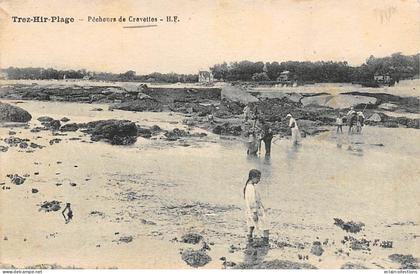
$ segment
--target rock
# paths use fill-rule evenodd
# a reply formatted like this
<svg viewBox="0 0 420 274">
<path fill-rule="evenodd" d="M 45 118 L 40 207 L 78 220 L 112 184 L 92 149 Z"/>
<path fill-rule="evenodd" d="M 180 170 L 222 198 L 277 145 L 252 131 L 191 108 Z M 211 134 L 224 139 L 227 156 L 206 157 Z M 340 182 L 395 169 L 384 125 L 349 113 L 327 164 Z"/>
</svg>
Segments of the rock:
<svg viewBox="0 0 420 274">
<path fill-rule="evenodd" d="M 400 264 L 401 265 L 400 268 L 403 269 L 418 269 L 419 267 L 419 265 L 417 264 L 419 260 L 411 255 L 395 254 L 393 254 L 389 256 L 389 259 Z"/>
<path fill-rule="evenodd" d="M 171 141 L 175 141 L 183 137 L 185 137 L 189 135 L 186 131 L 176 128 L 171 131 L 166 132 L 164 135 L 165 136 L 167 140 Z"/>
<path fill-rule="evenodd" d="M 365 250 L 370 251 L 369 245 L 370 247 L 370 241 L 369 241 L 365 239 L 356 239 L 352 237 L 349 238 L 350 244 L 350 246 L 352 250 Z"/>
<path fill-rule="evenodd" d="M 157 133 L 162 131 L 162 129 L 157 125 L 153 125 L 150 129 L 152 132 Z"/>
<path fill-rule="evenodd" d="M 103 109 L 98 107 L 99 108 L 94 108 L 90 110 L 92 111 L 103 111 Z"/>
<path fill-rule="evenodd" d="M 133 236 L 121 236 L 118 241 L 118 242 L 129 243 L 133 241 Z"/>
<path fill-rule="evenodd" d="M 0 122 L 29 122 L 32 118 L 32 117 L 29 112 L 19 107 L 15 106 L 5 103 L 0 102 Z"/>
<path fill-rule="evenodd" d="M 16 185 L 20 185 L 24 183 L 26 179 L 27 178 L 22 177 L 17 174 L 11 175 L 13 174 L 8 174 L 10 175 L 6 175 L 10 178 L 11 182 L 12 183 Z"/>
<path fill-rule="evenodd" d="M 41 131 L 44 130 L 48 130 L 44 127 L 35 127 L 31 129 L 30 132 L 36 133 Z"/>
<path fill-rule="evenodd" d="M 187 249 L 182 252 L 182 260 L 183 260 L 189 265 L 196 268 L 204 266 L 212 260 L 210 256 L 208 255 L 207 255 L 205 251 L 201 250 L 196 251 L 191 249 Z"/>
<path fill-rule="evenodd" d="M 139 127 L 141 126 L 137 126 L 137 132 L 138 136 L 145 138 L 151 138 L 152 136 L 152 131 L 150 129 Z"/>
<path fill-rule="evenodd" d="M 369 104 L 373 105 L 377 103 L 377 99 L 373 97 L 357 95 L 343 94 L 339 94 L 337 95 L 320 95 L 308 96 L 301 99 L 301 103 L 306 107 L 309 106 L 324 107 L 328 107 L 338 109 L 343 109 L 353 107 L 359 105 L 364 105 Z"/>
<path fill-rule="evenodd" d="M 162 111 L 163 107 L 161 103 L 154 99 L 150 98 L 146 98 L 139 100 L 135 100 L 114 104 L 110 106 L 110 109 L 116 109 L 130 111 L 138 111 L 136 112 L 151 111 L 155 112 Z"/>
<path fill-rule="evenodd" d="M 383 125 L 388 128 L 398 128 L 399 126 L 397 121 L 386 121 Z"/>
<path fill-rule="evenodd" d="M 362 265 L 356 263 L 349 262 L 345 263 L 345 264 L 341 266 L 341 269 L 368 269 L 368 268 Z"/>
<path fill-rule="evenodd" d="M 420 119 L 418 118 L 416 119 L 410 119 L 407 121 L 407 125 L 405 125 L 409 128 L 413 128 L 418 129 L 420 128 Z"/>
<path fill-rule="evenodd" d="M 35 143 L 31 142 L 29 146 L 32 148 L 36 149 L 37 148 L 41 149 L 45 147 L 44 146 L 39 145 Z"/>
<path fill-rule="evenodd" d="M 101 120 L 87 123 L 84 132 L 85 132 L 91 135 L 91 140 L 94 141 L 104 140 L 109 143 L 113 145 L 129 145 L 135 143 L 137 140 L 137 128 L 136 124 L 130 121 L 126 120 Z"/>
<path fill-rule="evenodd" d="M 16 132 L 14 131 L 9 131 L 8 134 L 11 135 L 16 135 Z"/>
<path fill-rule="evenodd" d="M 392 248 L 393 246 L 393 242 L 391 241 L 383 241 L 380 243 L 380 247 L 385 248 Z"/>
<path fill-rule="evenodd" d="M 19 148 L 24 149 L 25 149 L 29 146 L 27 142 L 22 142 L 20 143 L 19 144 Z"/>
<path fill-rule="evenodd" d="M 377 122 L 381 122 L 381 120 L 382 120 L 380 115 L 377 113 L 373 113 L 368 119 L 367 117 L 367 121 Z"/>
<path fill-rule="evenodd" d="M 38 189 L 34 188 L 32 188 L 32 193 L 34 194 L 39 192 Z"/>
<path fill-rule="evenodd" d="M 231 126 L 229 123 L 225 123 L 221 125 L 216 125 L 212 130 L 213 133 L 219 135 L 230 135 L 237 136 L 241 135 L 242 131 L 242 129 L 240 125 L 235 126 Z"/>
<path fill-rule="evenodd" d="M 51 212 L 52 211 L 57 211 L 61 209 L 61 202 L 54 200 L 49 202 L 48 201 L 44 201 L 44 202 L 40 207 L 39 211 Z"/>
<path fill-rule="evenodd" d="M 184 234 L 181 238 L 181 242 L 185 243 L 194 244 L 198 244 L 203 238 L 203 236 L 197 233 L 186 233 L 188 234 Z"/>
<path fill-rule="evenodd" d="M 378 108 L 381 109 L 389 111 L 393 111 L 397 109 L 398 107 L 399 106 L 391 103 L 383 103 L 379 105 Z"/>
<path fill-rule="evenodd" d="M 61 142 L 62 140 L 58 138 L 53 138 L 55 139 L 51 139 L 49 142 L 50 145 L 57 144 Z"/>
<path fill-rule="evenodd" d="M 50 120 L 52 121 L 45 122 L 41 122 L 42 125 L 46 128 L 50 130 L 56 130 L 60 129 L 61 123 L 59 120 Z"/>
<path fill-rule="evenodd" d="M 311 251 L 312 254 L 317 256 L 321 256 L 323 254 L 324 250 L 321 246 L 321 243 L 319 241 L 315 241 L 312 246 Z"/>
<path fill-rule="evenodd" d="M 60 131 L 65 132 L 73 131 L 73 132 L 78 130 L 79 128 L 78 124 L 76 123 L 68 123 L 70 124 L 66 124 L 62 126 L 61 125 Z"/>
<path fill-rule="evenodd" d="M 152 221 L 149 221 L 144 219 L 140 219 L 140 221 L 142 224 L 149 225 L 156 225 L 156 223 Z"/>
<path fill-rule="evenodd" d="M 19 146 L 20 143 L 29 141 L 29 139 L 23 139 L 16 137 L 7 137 L 9 138 L 5 138 L 4 141 L 7 144 L 11 147 L 14 147 Z"/>
<path fill-rule="evenodd" d="M 70 121 L 70 119 L 66 117 L 64 117 L 59 120 L 62 122 L 66 122 Z"/>
<path fill-rule="evenodd" d="M 0 144 L 0 152 L 7 152 L 9 148 L 6 146 L 1 146 Z"/>
<path fill-rule="evenodd" d="M 310 264 L 306 263 L 302 263 L 285 260 L 281 260 L 275 259 L 276 260 L 269 261 L 265 261 L 258 263 L 241 263 L 239 264 L 234 268 L 239 269 L 317 269 L 316 267 Z"/>
<path fill-rule="evenodd" d="M 41 122 L 41 123 L 46 122 L 50 122 L 54 120 L 52 117 L 46 116 L 42 116 L 37 119 L 37 120 Z"/>
<path fill-rule="evenodd" d="M 357 233 L 361 231 L 365 225 L 362 223 L 361 222 L 357 223 L 356 223 L 352 221 L 348 222 L 344 222 L 344 221 L 338 218 L 334 218 L 334 225 L 339 226 L 339 227 L 347 232 L 353 233 Z"/>
</svg>

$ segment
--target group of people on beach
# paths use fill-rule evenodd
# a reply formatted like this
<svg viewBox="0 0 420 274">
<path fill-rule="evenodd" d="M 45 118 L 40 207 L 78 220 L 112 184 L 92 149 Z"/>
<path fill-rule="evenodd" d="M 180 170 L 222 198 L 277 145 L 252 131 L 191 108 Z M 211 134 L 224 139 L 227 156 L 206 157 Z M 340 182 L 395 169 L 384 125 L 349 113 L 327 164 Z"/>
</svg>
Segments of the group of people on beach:
<svg viewBox="0 0 420 274">
<path fill-rule="evenodd" d="M 269 124 L 265 122 L 262 116 L 257 107 L 255 107 L 252 109 L 250 105 L 246 105 L 243 111 L 244 125 L 249 128 L 248 135 L 248 145 L 247 154 L 256 157 L 257 153 L 261 153 L 262 147 L 262 142 L 264 142 L 265 150 L 265 155 L 270 157 L 271 151 L 271 145 L 274 134 Z M 292 143 L 296 145 L 300 143 L 301 137 L 298 126 L 296 121 L 291 114 L 287 114 L 286 119 L 289 119 L 289 126 L 291 130 Z"/>
<path fill-rule="evenodd" d="M 352 106 L 345 118 L 340 112 L 338 115 L 336 119 L 336 127 L 337 125 L 336 133 L 343 133 L 343 128 L 342 130 L 343 123 L 343 119 L 346 118 L 348 127 L 348 134 L 354 134 L 352 133 L 361 134 L 363 126 L 365 121 L 365 117 L 362 111 L 358 111 L 356 112 Z"/>
<path fill-rule="evenodd" d="M 265 209 L 263 205 L 258 191 L 256 185 L 261 181 L 261 171 L 252 168 L 249 172 L 248 177 L 243 190 L 243 196 L 245 201 L 248 231 L 247 238 L 249 243 L 253 242 L 257 230 L 260 233 L 264 244 L 268 244 L 269 238 L 269 231 L 266 225 Z M 251 105 L 247 105 L 243 110 L 244 120 L 244 124 L 250 124 L 249 138 L 247 154 L 252 155 L 256 155 L 261 149 L 261 143 L 264 141 L 266 156 L 271 154 L 271 142 L 274 135 L 269 125 L 263 119 L 257 108 L 251 109 Z M 352 106 L 345 118 L 340 112 L 336 120 L 337 129 L 336 133 L 343 132 L 343 119 L 346 118 L 349 129 L 347 133 L 351 134 L 355 133 L 360 134 L 364 125 L 365 118 L 362 111 L 355 111 Z M 291 114 L 287 114 L 286 119 L 288 119 L 288 125 L 291 130 L 292 143 L 295 145 L 299 144 L 301 137 L 298 125 L 296 120 Z"/>
<path fill-rule="evenodd" d="M 252 168 L 249 172 L 248 177 L 243 190 L 243 197 L 245 200 L 248 231 L 247 238 L 249 243 L 253 242 L 255 234 L 258 233 L 262 235 L 263 244 L 268 245 L 269 237 L 269 231 L 267 228 L 265 218 L 266 218 L 265 209 L 262 203 L 261 198 L 257 189 L 256 186 L 260 181 L 261 177 L 261 171 Z M 265 155 L 270 157 L 271 151 L 271 144 L 274 134 L 269 124 L 265 122 L 256 106 L 252 109 L 250 105 L 246 105 L 243 111 L 244 125 L 249 127 L 248 135 L 249 135 L 247 154 L 255 157 L 259 151 L 261 153 L 262 142 L 264 142 L 265 148 Z M 285 118 L 288 119 L 288 125 L 291 131 L 291 137 L 293 145 L 298 145 L 301 140 L 301 136 L 297 122 L 295 118 L 291 114 L 287 114 Z"/>
</svg>

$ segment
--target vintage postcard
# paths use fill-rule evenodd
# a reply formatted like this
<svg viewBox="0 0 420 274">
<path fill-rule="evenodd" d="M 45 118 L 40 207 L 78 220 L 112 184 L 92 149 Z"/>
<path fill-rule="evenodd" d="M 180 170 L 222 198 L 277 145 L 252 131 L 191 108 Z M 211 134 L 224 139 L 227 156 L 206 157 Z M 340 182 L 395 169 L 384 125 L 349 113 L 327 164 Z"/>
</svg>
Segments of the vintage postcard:
<svg viewBox="0 0 420 274">
<path fill-rule="evenodd" d="M 197 0 L 120 0 L 0 0 L 0 269 L 43 269 L 374 269 L 384 271 L 399 269 L 418 269 L 420 262 L 420 107 L 420 0 L 277 0 Z"/>
</svg>

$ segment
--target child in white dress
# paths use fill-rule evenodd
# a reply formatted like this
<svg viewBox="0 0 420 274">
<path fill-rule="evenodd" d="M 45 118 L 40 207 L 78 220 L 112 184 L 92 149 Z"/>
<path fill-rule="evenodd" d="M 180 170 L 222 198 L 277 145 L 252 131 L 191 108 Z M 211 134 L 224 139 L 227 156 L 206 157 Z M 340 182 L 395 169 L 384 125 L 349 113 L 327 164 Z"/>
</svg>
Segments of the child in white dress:
<svg viewBox="0 0 420 274">
<path fill-rule="evenodd" d="M 250 241 L 252 241 L 254 232 L 256 230 L 261 233 L 262 231 L 264 242 L 268 244 L 269 236 L 269 231 L 266 227 L 265 220 L 265 209 L 261 201 L 261 198 L 258 191 L 257 192 L 256 186 L 259 182 L 261 177 L 261 172 L 256 169 L 250 170 L 248 179 L 246 183 L 243 191 L 246 207 L 247 223 L 249 228 L 248 239 Z"/>
</svg>

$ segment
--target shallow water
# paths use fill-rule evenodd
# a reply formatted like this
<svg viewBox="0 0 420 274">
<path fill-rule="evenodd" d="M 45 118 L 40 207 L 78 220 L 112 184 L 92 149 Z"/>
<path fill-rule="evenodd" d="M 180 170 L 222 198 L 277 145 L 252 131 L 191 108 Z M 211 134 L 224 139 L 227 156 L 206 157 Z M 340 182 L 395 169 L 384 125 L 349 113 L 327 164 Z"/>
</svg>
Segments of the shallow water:
<svg viewBox="0 0 420 274">
<path fill-rule="evenodd" d="M 271 159 L 263 157 L 247 158 L 245 146 L 240 139 L 224 140 L 212 134 L 202 139 L 191 138 L 181 142 L 139 139 L 133 146 L 112 146 L 103 142 L 91 143 L 68 139 L 81 136 L 82 140 L 90 140 L 78 131 L 64 136 L 52 136 L 51 132 L 30 133 L 27 129 L 15 128 L 18 137 L 26 137 L 46 147 L 31 153 L 19 152 L 18 148 L 10 148 L 8 152 L 0 154 L 0 181 L 7 181 L 6 173 L 31 174 L 23 186 L 10 185 L 11 190 L 1 192 L 2 203 L 1 218 L 6 223 L 2 227 L 4 235 L 33 238 L 35 242 L 47 249 L 53 245 L 42 241 L 50 231 L 59 231 L 62 245 L 75 252 L 81 248 L 94 249 L 99 242 L 109 246 L 108 254 L 113 255 L 114 227 L 139 239 L 143 237 L 162 240 L 166 243 L 186 231 L 197 231 L 204 234 L 208 240 L 216 243 L 217 256 L 231 244 L 240 246 L 246 236 L 242 191 L 249 169 L 258 168 L 263 172 L 259 187 L 263 202 L 268 210 L 269 227 L 274 239 L 293 242 L 310 243 L 318 238 L 339 238 L 344 233 L 334 226 L 333 218 L 365 222 L 367 236 L 396 241 L 393 253 L 397 250 L 419 256 L 419 237 L 413 237 L 417 227 L 387 228 L 392 223 L 411 221 L 418 224 L 420 220 L 419 184 L 420 148 L 418 144 L 420 131 L 413 129 L 394 129 L 365 127 L 362 135 L 335 135 L 334 130 L 315 137 L 304 138 L 300 146 L 294 147 L 287 138 L 273 142 Z M 34 115 L 31 127 L 37 124 L 36 118 L 45 115 L 58 119 L 65 116 L 71 119 L 70 123 L 112 118 L 131 120 L 143 125 L 157 124 L 164 129 L 183 128 L 181 115 L 164 113 L 137 113 L 121 111 L 107 111 L 107 106 L 72 103 L 59 103 L 26 101 L 18 105 Z M 75 214 L 71 229 L 65 226 L 61 216 L 38 212 L 38 202 L 54 199 L 72 203 Z M 332 257 L 335 247 L 331 247 L 327 259 L 321 263 L 313 259 L 312 263 L 322 267 L 335 267 L 344 260 Z M 70 244 L 64 240 L 74 237 L 85 238 L 79 235 L 89 235 L 90 239 Z M 105 256 L 98 260 L 97 265 L 118 265 L 118 261 L 104 262 Z M 296 252 L 282 252 L 281 257 L 296 259 Z M 53 138 L 63 138 L 61 143 L 50 146 L 47 141 Z M 120 267 L 136 266 L 142 262 L 121 262 Z M 0 138 L 8 137 L 9 128 L 0 128 Z M 279 258 L 278 250 L 267 253 L 267 258 Z M 14 205 L 23 198 L 28 202 L 14 210 Z M 374 254 L 384 264 L 383 249 Z M 24 222 L 43 224 L 28 229 Z M 36 195 L 29 192 L 34 186 L 41 191 Z M 90 231 L 99 224 L 102 229 L 94 234 Z M 157 223 L 153 225 L 141 224 L 141 219 Z M 241 261 L 241 253 L 234 253 L 231 257 Z M 361 260 L 370 261 L 373 255 L 363 255 Z M 92 107 L 104 107 L 102 112 L 91 111 Z M 104 216 L 99 218 L 91 211 L 103 212 Z M 209 267 L 218 267 L 217 258 Z M 121 258 L 128 251 L 121 247 Z M 56 256 L 56 261 L 66 262 L 62 257 Z M 70 187 L 69 182 L 77 182 L 77 187 Z M 17 263 L 21 261 L 7 257 L 11 261 Z M 358 253 L 351 259 L 360 259 Z M 36 176 L 32 175 L 37 171 L 41 173 Z"/>
</svg>

